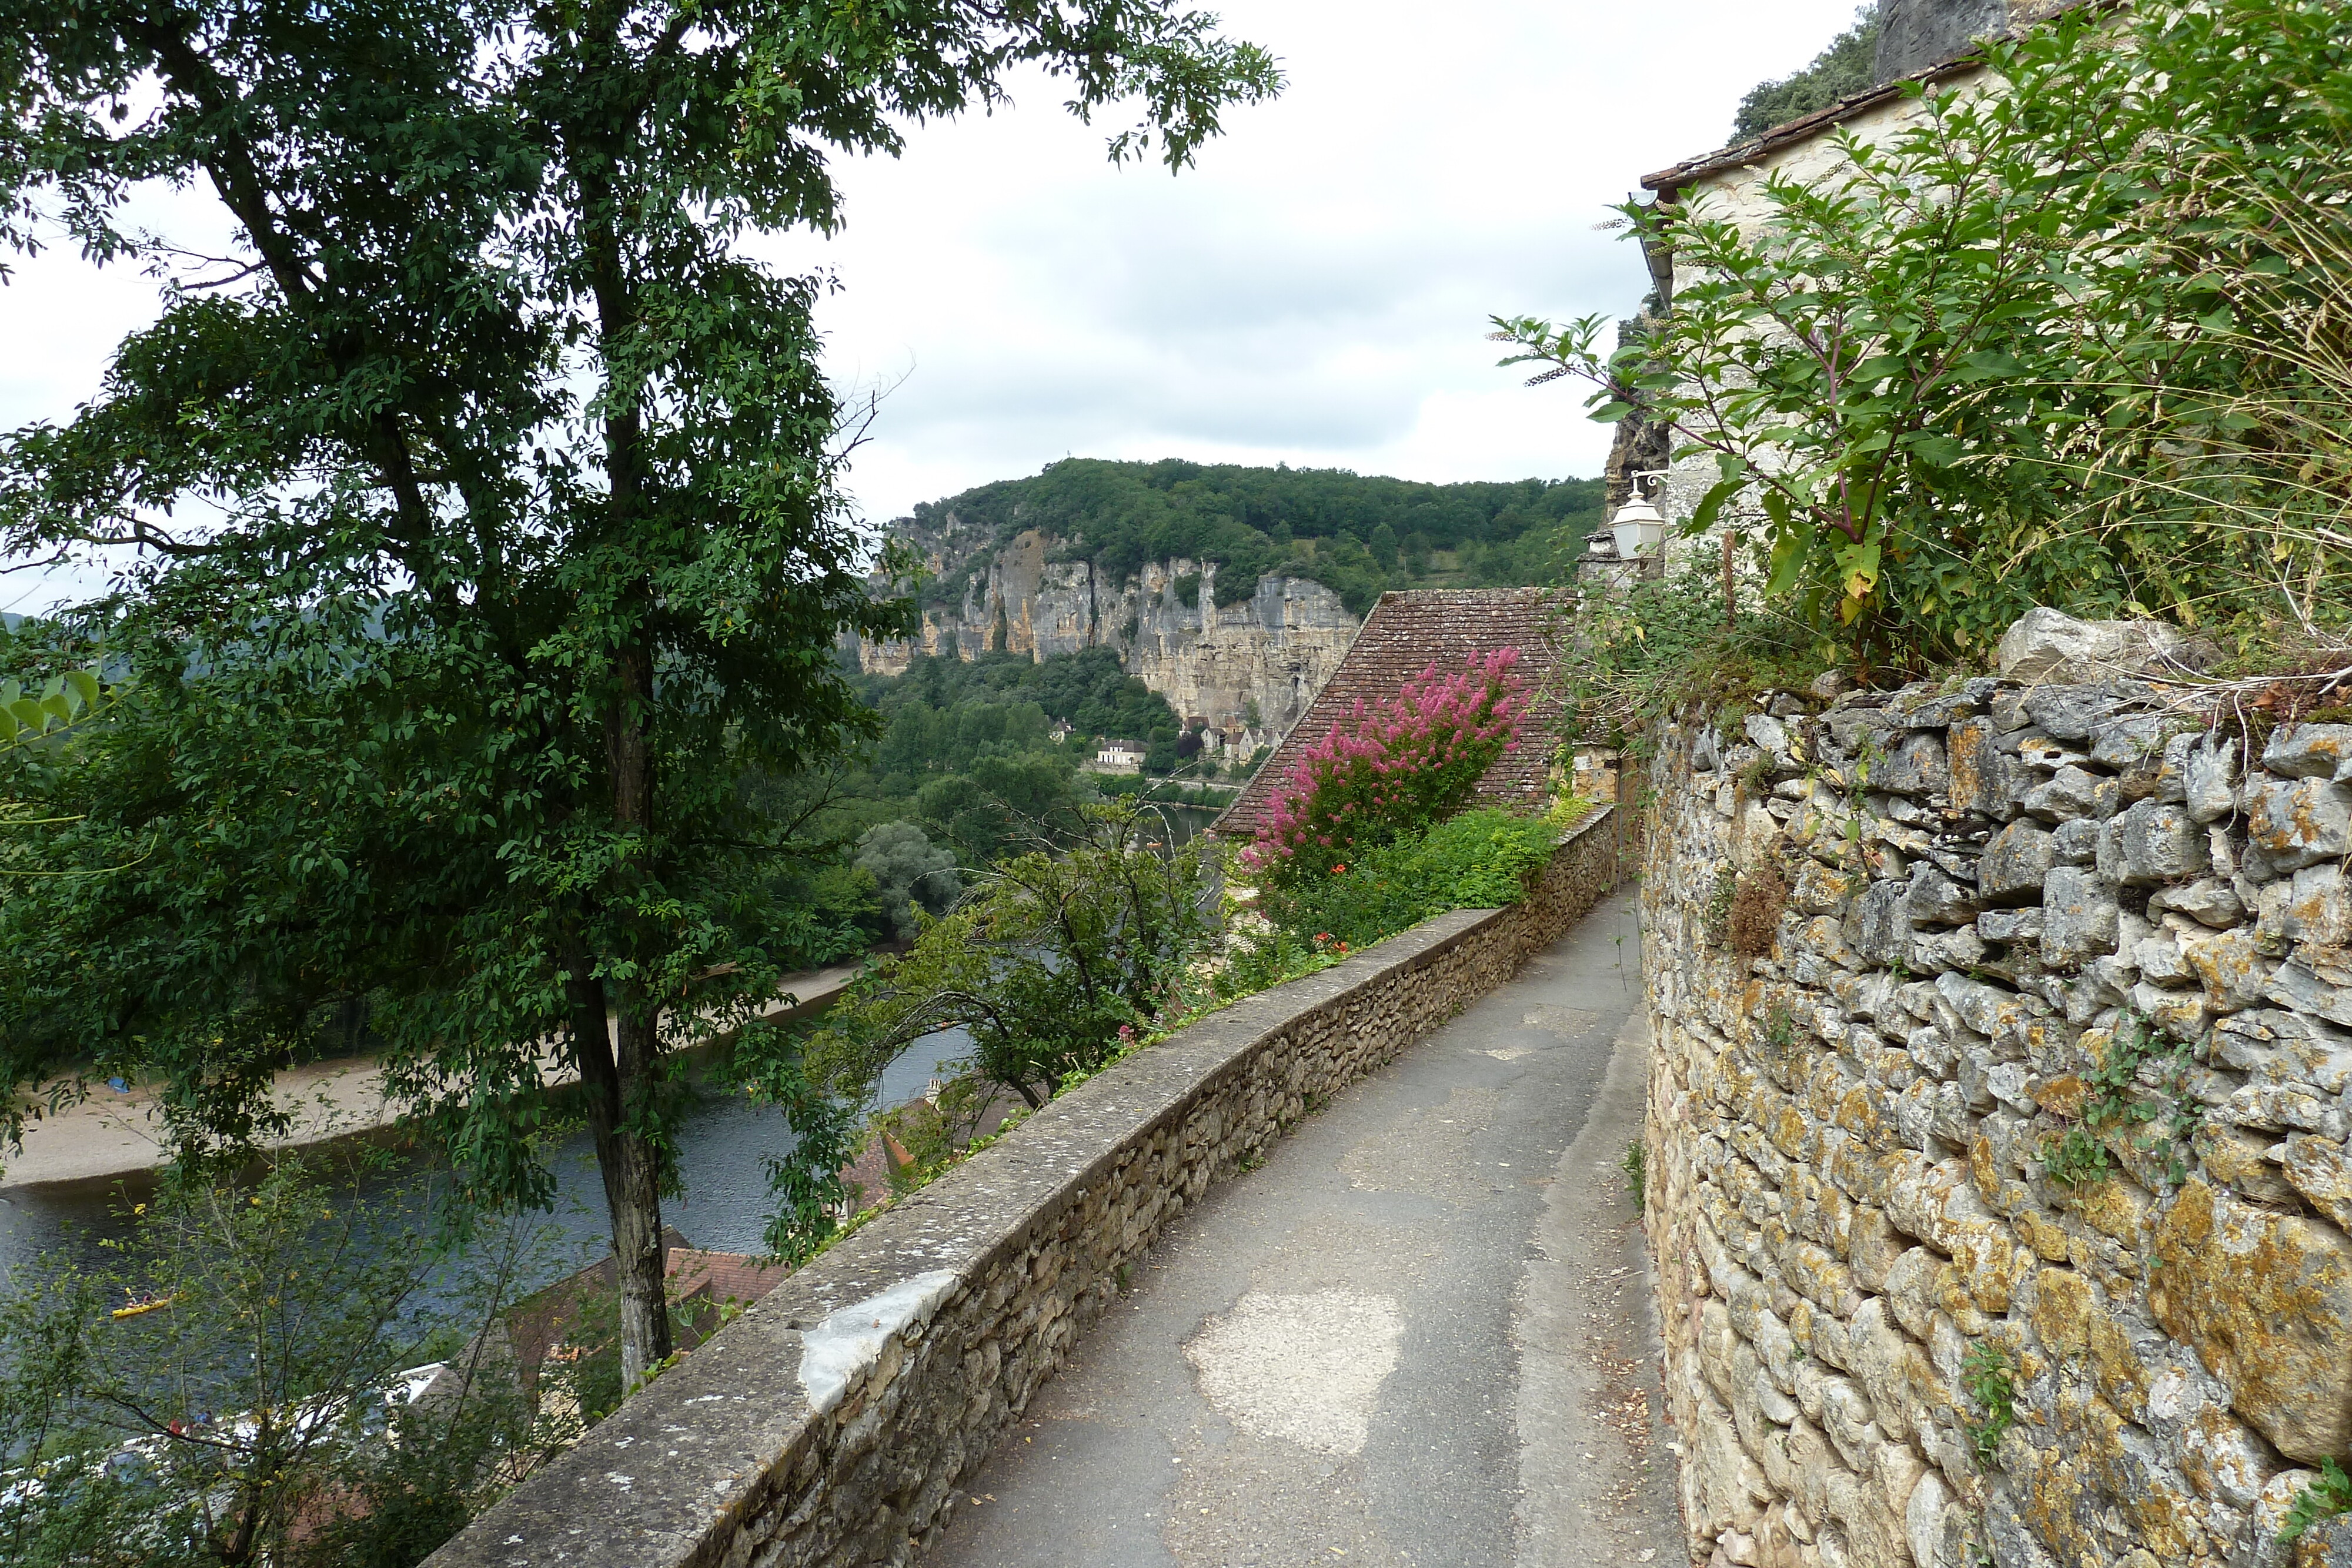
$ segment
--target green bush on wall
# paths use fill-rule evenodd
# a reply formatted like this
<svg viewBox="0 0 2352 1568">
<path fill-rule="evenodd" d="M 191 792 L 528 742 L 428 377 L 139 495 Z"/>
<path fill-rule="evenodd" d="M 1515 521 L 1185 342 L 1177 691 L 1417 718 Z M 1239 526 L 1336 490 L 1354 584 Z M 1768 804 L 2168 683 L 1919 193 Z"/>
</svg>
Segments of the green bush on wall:
<svg viewBox="0 0 2352 1568">
<path fill-rule="evenodd" d="M 1500 907 L 1518 901 L 1531 875 L 1546 862 L 1559 837 L 1559 828 L 1548 818 L 1517 816 L 1498 808 L 1468 810 L 1433 826 L 1425 833 L 1363 851 L 1339 873 L 1310 878 L 1280 891 L 1267 889 L 1264 912 L 1280 926 L 1310 936 L 1326 935 L 1352 947 L 1378 941 L 1451 909 Z"/>
</svg>

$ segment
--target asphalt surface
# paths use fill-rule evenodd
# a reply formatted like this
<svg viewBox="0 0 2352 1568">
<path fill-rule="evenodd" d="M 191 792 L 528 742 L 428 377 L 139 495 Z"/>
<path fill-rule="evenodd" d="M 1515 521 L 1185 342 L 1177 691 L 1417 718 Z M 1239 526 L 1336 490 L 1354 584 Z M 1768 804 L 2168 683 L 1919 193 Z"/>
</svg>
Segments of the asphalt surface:
<svg viewBox="0 0 2352 1568">
<path fill-rule="evenodd" d="M 936 1568 L 1294 1568 L 1307 1563 L 1426 1568 L 1681 1563 L 1671 1454 L 1658 1423 L 1657 1340 L 1637 1215 L 1618 1166 L 1643 1115 L 1639 946 L 1630 891 L 1602 904 L 1507 985 L 1309 1117 L 1254 1171 L 1219 1187 L 1172 1228 L 963 1495 L 927 1563 Z"/>
</svg>

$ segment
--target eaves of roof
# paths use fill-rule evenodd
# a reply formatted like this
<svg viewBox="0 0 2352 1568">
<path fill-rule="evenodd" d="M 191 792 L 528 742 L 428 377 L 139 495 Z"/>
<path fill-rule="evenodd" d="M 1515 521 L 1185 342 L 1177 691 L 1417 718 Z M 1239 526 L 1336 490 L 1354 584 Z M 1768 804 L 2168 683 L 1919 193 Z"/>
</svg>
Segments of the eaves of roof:
<svg viewBox="0 0 2352 1568">
<path fill-rule="evenodd" d="M 1973 72 L 1982 68 L 1979 51 L 1974 49 L 1896 78 L 1738 142 L 1643 177 L 1639 183 L 1671 204 L 1684 188 L 1714 173 L 1758 164 L 1781 149 L 1805 141 L 1871 109 L 1902 97 L 1912 84 L 1927 85 Z M 2121 0 L 2059 0 L 2042 8 L 2032 19 L 2039 21 L 2087 2 L 2110 9 Z"/>
</svg>

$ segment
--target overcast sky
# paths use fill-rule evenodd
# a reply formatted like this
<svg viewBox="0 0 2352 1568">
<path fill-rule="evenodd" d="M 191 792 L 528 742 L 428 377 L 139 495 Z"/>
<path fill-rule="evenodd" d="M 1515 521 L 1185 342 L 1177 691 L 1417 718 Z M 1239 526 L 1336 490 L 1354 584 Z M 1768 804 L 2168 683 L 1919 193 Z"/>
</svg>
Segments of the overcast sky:
<svg viewBox="0 0 2352 1568">
<path fill-rule="evenodd" d="M 851 484 L 870 519 L 1070 455 L 1324 465 L 1436 481 L 1597 474 L 1608 440 L 1565 385 L 1526 391 L 1482 338 L 1492 313 L 1621 314 L 1637 305 L 1646 281 L 1633 246 L 1595 227 L 1647 172 L 1724 142 L 1738 99 L 1757 80 L 1798 69 L 1853 17 L 1854 0 L 1486 0 L 1440 7 L 1417 0 L 1209 0 L 1232 34 L 1271 48 L 1291 80 L 1279 101 L 1234 112 L 1191 171 L 1106 164 L 1103 140 L 1119 122 L 1077 125 L 1042 80 L 996 116 L 918 128 L 903 158 L 843 164 L 847 228 L 833 240 L 779 235 L 761 248 L 785 266 L 831 268 L 841 286 L 821 308 L 833 375 L 847 388 L 890 388 Z M 0 428 L 64 416 L 93 392 L 116 340 L 152 314 L 152 285 L 55 252 L 21 266 L 0 295 Z M 200 238 L 218 223 L 197 199 L 152 202 L 154 221 Z M 44 597 L 22 578 L 0 579 L 0 608 L 36 609 Z"/>
</svg>

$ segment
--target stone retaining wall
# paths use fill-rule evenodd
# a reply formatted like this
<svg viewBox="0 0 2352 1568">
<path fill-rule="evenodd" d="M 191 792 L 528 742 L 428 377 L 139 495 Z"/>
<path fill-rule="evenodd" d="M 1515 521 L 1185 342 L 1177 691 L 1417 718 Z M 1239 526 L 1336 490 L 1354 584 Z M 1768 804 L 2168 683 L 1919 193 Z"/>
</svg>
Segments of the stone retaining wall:
<svg viewBox="0 0 2352 1568">
<path fill-rule="evenodd" d="M 955 1493 L 1105 1307 L 1163 1227 L 1333 1092 L 1383 1064 L 1545 947 L 1617 882 L 1616 833 L 1605 808 L 1573 831 L 1521 905 L 1444 915 L 1321 973 L 1252 998 L 1108 1069 L 818 1259 L 593 1430 L 578 1448 L 490 1510 L 428 1561 L 437 1568 L 560 1564 L 616 1568 L 899 1563 L 944 1523 Z"/>
<path fill-rule="evenodd" d="M 2190 691 L 2132 682 L 2034 687 L 1990 679 L 1822 702 L 1782 694 L 1766 712 L 1676 727 L 1654 766 L 1643 896 L 1653 1039 L 1647 1222 L 1658 1266 L 1668 1386 L 1695 1562 L 1786 1567 L 2352 1563 L 2352 1519 L 2328 1521 L 2284 1552 L 2278 1531 L 2319 1461 L 2352 1447 L 2352 915 L 2343 867 L 2352 814 L 2352 727 L 2305 726 L 2251 737 Z"/>
</svg>

